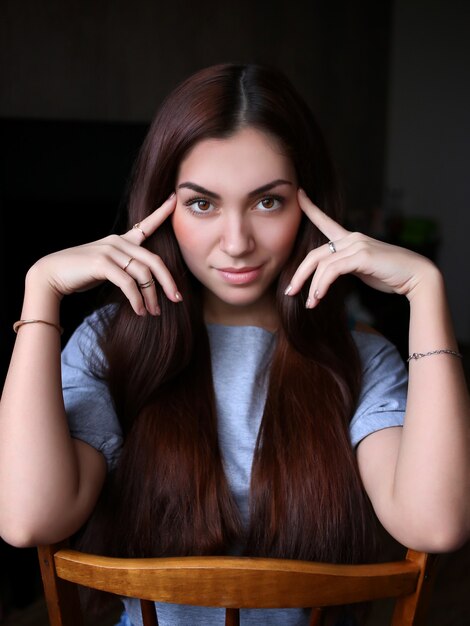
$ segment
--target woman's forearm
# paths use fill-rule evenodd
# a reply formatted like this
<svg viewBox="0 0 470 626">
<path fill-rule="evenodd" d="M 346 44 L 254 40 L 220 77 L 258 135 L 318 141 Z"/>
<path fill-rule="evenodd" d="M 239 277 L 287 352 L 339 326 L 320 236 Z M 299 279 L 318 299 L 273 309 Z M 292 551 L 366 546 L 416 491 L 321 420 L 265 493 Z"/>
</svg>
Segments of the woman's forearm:
<svg viewBox="0 0 470 626">
<path fill-rule="evenodd" d="M 452 354 L 433 354 L 409 362 L 409 386 L 405 425 L 398 457 L 395 478 L 395 492 L 408 501 L 414 500 L 416 509 L 431 519 L 443 535 L 470 531 L 470 417 L 468 393 L 461 360 Z M 458 350 L 458 346 L 454 335 L 443 282 L 441 275 L 436 271 L 410 298 L 410 320 L 409 343 L 410 353 L 425 353 L 440 349 Z"/>
<path fill-rule="evenodd" d="M 76 448 L 70 436 L 62 397 L 60 360 L 61 344 L 59 331 L 52 326 L 37 323 L 20 326 L 18 333 L 0 404 L 0 533 L 7 542 L 19 545 L 32 545 L 42 538 L 45 528 L 54 536 L 55 529 L 68 529 L 75 515 L 80 516 L 83 496 Z M 27 277 L 22 319 L 40 319 L 59 324 L 60 298 L 40 282 L 38 275 Z"/>
</svg>

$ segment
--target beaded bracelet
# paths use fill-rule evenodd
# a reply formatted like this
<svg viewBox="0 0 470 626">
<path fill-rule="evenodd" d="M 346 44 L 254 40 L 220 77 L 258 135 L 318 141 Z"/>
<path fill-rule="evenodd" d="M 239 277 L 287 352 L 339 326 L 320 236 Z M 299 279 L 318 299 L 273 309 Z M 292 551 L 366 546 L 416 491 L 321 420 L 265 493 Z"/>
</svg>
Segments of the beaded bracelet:
<svg viewBox="0 0 470 626">
<path fill-rule="evenodd" d="M 408 362 L 412 360 L 417 360 L 424 357 L 437 354 L 449 354 L 459 358 L 463 358 L 461 353 L 453 350 L 447 349 L 440 349 L 436 350 L 430 351 L 426 353 L 417 353 L 415 352 L 410 355 L 407 360 Z"/>
<path fill-rule="evenodd" d="M 26 319 L 24 320 L 20 320 L 16 321 L 13 325 L 13 329 L 16 334 L 20 327 L 26 324 L 30 324 L 39 323 L 48 325 L 53 327 L 57 329 L 62 336 L 64 329 L 60 325 L 50 322 L 44 320 L 36 319 Z"/>
</svg>

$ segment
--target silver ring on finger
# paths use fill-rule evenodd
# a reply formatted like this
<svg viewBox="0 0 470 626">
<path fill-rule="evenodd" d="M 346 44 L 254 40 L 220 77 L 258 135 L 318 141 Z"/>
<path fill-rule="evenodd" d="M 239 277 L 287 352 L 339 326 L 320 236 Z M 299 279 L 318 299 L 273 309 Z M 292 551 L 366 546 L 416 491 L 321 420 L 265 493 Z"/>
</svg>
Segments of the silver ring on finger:
<svg viewBox="0 0 470 626">
<path fill-rule="evenodd" d="M 328 245 L 329 249 L 332 254 L 337 252 L 334 242 L 330 240 L 328 243 Z"/>
<path fill-rule="evenodd" d="M 155 282 L 155 278 L 153 277 L 148 281 L 144 283 L 138 285 L 141 289 L 145 289 L 151 287 Z"/>
<path fill-rule="evenodd" d="M 126 264 L 125 264 L 122 269 L 124 270 L 122 271 L 126 271 L 130 264 L 134 259 L 134 257 L 130 257 Z"/>
</svg>

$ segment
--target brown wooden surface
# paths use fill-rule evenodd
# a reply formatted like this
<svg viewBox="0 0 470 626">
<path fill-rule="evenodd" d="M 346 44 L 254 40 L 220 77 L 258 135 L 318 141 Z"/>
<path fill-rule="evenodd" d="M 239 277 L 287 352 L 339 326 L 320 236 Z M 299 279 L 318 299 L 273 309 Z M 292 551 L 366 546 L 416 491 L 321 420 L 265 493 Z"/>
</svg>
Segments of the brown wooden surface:
<svg viewBox="0 0 470 626">
<path fill-rule="evenodd" d="M 393 597 L 414 592 L 419 574 L 419 565 L 410 561 L 354 566 L 239 557 L 195 557 L 152 559 L 116 559 L 85 554 L 71 550 L 61 550 L 55 556 L 58 575 L 70 581 L 117 594 L 164 602 L 237 608 L 302 607 L 342 604 L 371 600 L 381 597 Z"/>
<path fill-rule="evenodd" d="M 40 546 L 38 549 L 38 554 L 42 580 L 44 588 L 48 614 L 51 626 L 83 626 L 83 621 L 77 587 L 58 577 L 56 574 L 54 557 L 58 546 Z"/>
<path fill-rule="evenodd" d="M 239 626 L 240 622 L 240 618 L 239 609 L 235 609 L 227 608 L 226 611 L 225 622 L 225 626 Z"/>
<path fill-rule="evenodd" d="M 435 568 L 435 558 L 423 553 L 408 551 L 405 559 L 368 565 L 341 565 L 288 560 L 241 557 L 179 557 L 155 559 L 120 559 L 86 554 L 60 546 L 46 546 L 38 548 L 51 626 L 79 626 L 80 612 L 75 584 L 102 590 L 121 596 L 140 598 L 145 626 L 159 626 L 154 606 L 154 601 L 226 608 L 226 626 L 239 626 L 239 608 L 282 608 L 331 606 L 370 601 L 382 598 L 398 598 L 391 626 L 419 626 L 423 625 Z M 313 612 L 312 624 L 322 623 L 319 613 Z"/>
<path fill-rule="evenodd" d="M 158 626 L 158 620 L 155 606 L 154 602 L 146 600 L 141 600 L 140 602 L 142 618 L 143 626 Z"/>
<path fill-rule="evenodd" d="M 438 557 L 435 555 L 408 550 L 407 555 L 408 560 L 419 566 L 420 572 L 415 591 L 411 594 L 400 599 L 396 602 L 392 619 L 391 626 L 417 626 L 425 623 L 425 622 L 437 571 Z"/>
</svg>

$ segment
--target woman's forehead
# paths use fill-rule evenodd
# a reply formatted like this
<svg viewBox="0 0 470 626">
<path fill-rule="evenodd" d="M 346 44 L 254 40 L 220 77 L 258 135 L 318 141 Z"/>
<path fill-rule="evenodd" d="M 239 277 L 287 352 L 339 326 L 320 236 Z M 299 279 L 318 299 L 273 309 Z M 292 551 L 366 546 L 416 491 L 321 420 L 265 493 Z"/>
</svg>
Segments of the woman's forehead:
<svg viewBox="0 0 470 626">
<path fill-rule="evenodd" d="M 215 138 L 205 139 L 197 143 L 184 158 L 180 166 L 177 179 L 177 184 L 187 180 L 211 189 L 214 185 L 223 186 L 228 183 L 232 184 L 235 178 L 239 186 L 243 185 L 251 190 L 276 179 L 295 180 L 295 171 L 291 160 L 281 149 L 280 143 L 267 134 L 254 128 L 244 128 L 227 138 Z"/>
</svg>

